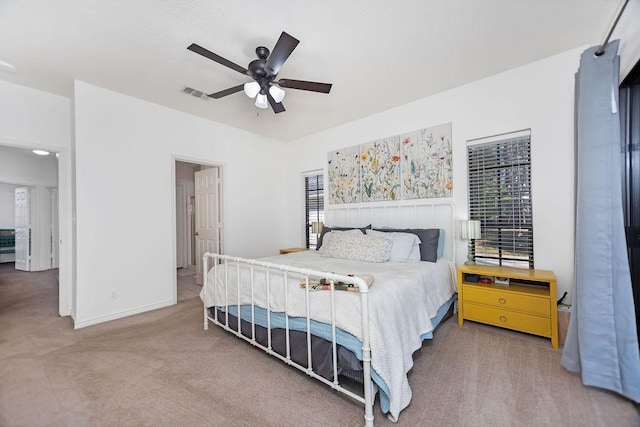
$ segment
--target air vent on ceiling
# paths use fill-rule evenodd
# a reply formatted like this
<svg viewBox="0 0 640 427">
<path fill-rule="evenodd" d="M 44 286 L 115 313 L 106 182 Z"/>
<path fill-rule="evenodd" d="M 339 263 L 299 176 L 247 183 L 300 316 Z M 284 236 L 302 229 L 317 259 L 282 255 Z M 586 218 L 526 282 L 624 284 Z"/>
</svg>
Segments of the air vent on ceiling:
<svg viewBox="0 0 640 427">
<path fill-rule="evenodd" d="M 185 86 L 182 90 L 183 93 L 190 95 L 203 100 L 206 101 L 210 100 L 207 94 L 199 90 L 189 87 Z"/>
</svg>

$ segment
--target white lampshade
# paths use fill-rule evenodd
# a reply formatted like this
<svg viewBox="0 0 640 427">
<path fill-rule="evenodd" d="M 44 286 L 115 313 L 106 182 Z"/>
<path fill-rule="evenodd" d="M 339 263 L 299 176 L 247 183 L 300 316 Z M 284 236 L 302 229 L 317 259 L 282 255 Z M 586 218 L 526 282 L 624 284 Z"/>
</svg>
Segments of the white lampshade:
<svg viewBox="0 0 640 427">
<path fill-rule="evenodd" d="M 312 222 L 311 227 L 312 225 L 312 232 L 315 234 L 320 234 L 322 230 L 323 226 L 323 222 Z"/>
<path fill-rule="evenodd" d="M 277 103 L 279 103 L 284 99 L 285 95 L 285 91 L 279 87 L 274 85 L 270 87 L 269 92 L 270 94 Z"/>
<path fill-rule="evenodd" d="M 460 235 L 462 239 L 466 240 L 477 239 L 481 238 L 481 222 L 477 220 L 462 220 L 460 223 Z"/>
<path fill-rule="evenodd" d="M 254 81 L 255 82 L 245 83 L 244 86 L 244 91 L 247 96 L 251 98 L 253 98 L 258 94 L 260 90 L 260 86 L 258 83 Z"/>
<path fill-rule="evenodd" d="M 267 96 L 264 94 L 258 94 L 256 98 L 255 106 L 259 108 L 265 109 L 268 108 Z"/>
</svg>

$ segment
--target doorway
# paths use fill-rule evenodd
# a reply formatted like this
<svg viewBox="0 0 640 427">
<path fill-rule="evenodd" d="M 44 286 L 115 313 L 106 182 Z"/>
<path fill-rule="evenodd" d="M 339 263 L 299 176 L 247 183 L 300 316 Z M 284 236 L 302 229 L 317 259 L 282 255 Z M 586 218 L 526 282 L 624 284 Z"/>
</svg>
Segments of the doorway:
<svg viewBox="0 0 640 427">
<path fill-rule="evenodd" d="M 14 263 L 15 268 L 25 271 L 40 271 L 58 268 L 59 217 L 58 210 L 58 183 L 59 169 L 57 153 L 38 150 L 33 150 L 21 147 L 0 146 L 0 229 L 13 240 L 11 247 L 3 247 L 4 256 L 0 261 L 4 263 Z M 7 245 L 12 242 L 4 240 Z"/>
<path fill-rule="evenodd" d="M 70 269 L 68 253 L 61 253 L 61 238 L 65 237 L 65 251 L 71 242 L 68 238 L 66 223 L 66 205 L 59 205 L 59 189 L 62 188 L 62 194 L 68 195 L 67 183 L 64 179 L 68 165 L 68 152 L 58 155 L 57 150 L 52 150 L 47 154 L 36 155 L 30 147 L 0 144 L 0 229 L 4 230 L 2 234 L 11 236 L 10 242 L 5 242 L 10 248 L 3 245 L 0 263 L 4 275 L 16 270 L 17 261 L 22 262 L 22 270 L 27 270 L 26 277 L 37 277 L 36 271 L 46 271 L 56 280 L 57 292 L 57 313 L 61 316 L 70 316 L 71 298 Z M 31 214 L 18 220 L 16 214 L 16 193 L 17 189 L 23 189 L 21 193 L 29 198 Z M 20 246 L 26 239 L 29 243 L 27 247 Z M 17 230 L 23 226 L 22 234 Z"/>
<path fill-rule="evenodd" d="M 203 282 L 202 265 L 202 257 L 204 252 L 208 251 L 221 253 L 222 243 L 221 198 L 222 178 L 222 168 L 218 165 L 199 163 L 183 160 L 175 160 L 176 242 L 176 285 L 178 301 L 198 296 Z"/>
</svg>

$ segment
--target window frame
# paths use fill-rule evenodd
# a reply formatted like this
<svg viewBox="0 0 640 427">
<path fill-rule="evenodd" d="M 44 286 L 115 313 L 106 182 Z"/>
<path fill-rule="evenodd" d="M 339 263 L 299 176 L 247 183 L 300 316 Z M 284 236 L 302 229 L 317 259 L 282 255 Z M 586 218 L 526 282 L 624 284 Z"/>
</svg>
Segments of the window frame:
<svg viewBox="0 0 640 427">
<path fill-rule="evenodd" d="M 312 233 L 312 222 L 324 222 L 324 170 L 315 170 L 303 174 L 303 178 L 305 206 L 304 226 L 305 230 L 305 248 L 316 249 L 318 236 Z"/>
<path fill-rule="evenodd" d="M 468 191 L 469 219 L 481 221 L 481 239 L 469 240 L 469 249 L 472 259 L 483 264 L 517 267 L 534 269 L 533 214 L 533 198 L 531 184 L 531 138 L 530 129 L 467 142 Z"/>
</svg>

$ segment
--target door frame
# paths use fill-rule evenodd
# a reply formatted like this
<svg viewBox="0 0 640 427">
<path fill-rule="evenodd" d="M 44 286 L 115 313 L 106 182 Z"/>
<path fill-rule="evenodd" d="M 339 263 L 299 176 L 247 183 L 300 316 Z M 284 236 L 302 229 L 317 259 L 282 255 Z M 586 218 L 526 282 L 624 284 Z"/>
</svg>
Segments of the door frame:
<svg viewBox="0 0 640 427">
<path fill-rule="evenodd" d="M 177 226 L 176 173 L 176 162 L 182 162 L 205 166 L 218 168 L 221 182 L 219 197 L 220 205 L 220 222 L 221 226 L 220 235 L 220 245 L 222 253 L 226 253 L 227 248 L 226 241 L 226 196 L 227 192 L 226 175 L 226 166 L 225 164 L 188 156 L 171 155 L 171 193 L 172 197 L 171 206 L 172 232 L 172 255 L 173 271 L 177 271 Z M 174 304 L 177 304 L 177 274 L 173 274 Z"/>
<path fill-rule="evenodd" d="M 58 164 L 57 168 L 58 184 L 58 252 L 59 259 L 58 272 L 59 299 L 58 314 L 63 317 L 68 316 L 75 320 L 75 256 L 76 252 L 75 245 L 75 224 L 73 220 L 75 207 L 75 195 L 73 190 L 74 178 L 72 151 L 70 147 L 64 147 L 31 143 L 0 138 L 0 145 L 18 148 L 27 150 L 40 149 L 58 154 Z M 32 183 L 3 181 L 10 184 L 32 186 Z"/>
<path fill-rule="evenodd" d="M 182 268 L 189 265 L 188 261 L 185 263 L 187 257 L 188 235 L 183 239 L 179 239 L 178 222 L 181 219 L 185 220 L 183 226 L 187 227 L 187 218 L 185 213 L 183 211 L 181 218 L 181 213 L 178 209 L 178 206 L 186 204 L 187 194 L 187 185 L 180 183 L 181 184 L 176 183 L 176 254 L 176 268 Z M 178 255 L 180 254 L 182 248 L 182 259 L 178 259 Z"/>
</svg>

